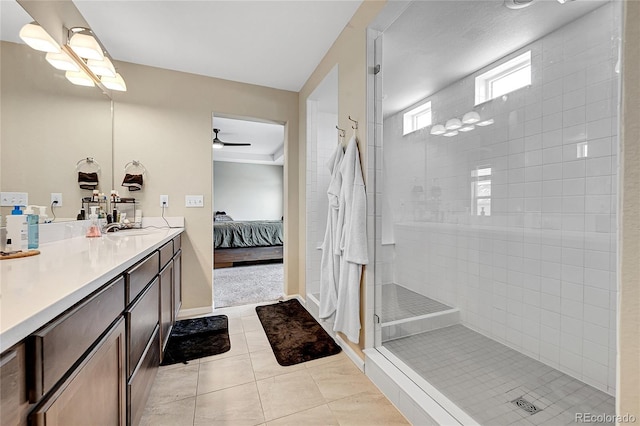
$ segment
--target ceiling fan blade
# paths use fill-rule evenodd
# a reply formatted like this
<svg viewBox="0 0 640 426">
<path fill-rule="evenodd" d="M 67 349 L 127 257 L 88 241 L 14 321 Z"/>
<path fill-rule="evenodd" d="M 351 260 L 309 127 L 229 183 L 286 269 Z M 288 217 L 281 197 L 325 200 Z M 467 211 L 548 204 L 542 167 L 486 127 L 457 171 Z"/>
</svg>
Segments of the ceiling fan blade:
<svg viewBox="0 0 640 426">
<path fill-rule="evenodd" d="M 249 143 L 237 143 L 221 142 L 226 146 L 251 146 L 251 144 Z"/>
</svg>

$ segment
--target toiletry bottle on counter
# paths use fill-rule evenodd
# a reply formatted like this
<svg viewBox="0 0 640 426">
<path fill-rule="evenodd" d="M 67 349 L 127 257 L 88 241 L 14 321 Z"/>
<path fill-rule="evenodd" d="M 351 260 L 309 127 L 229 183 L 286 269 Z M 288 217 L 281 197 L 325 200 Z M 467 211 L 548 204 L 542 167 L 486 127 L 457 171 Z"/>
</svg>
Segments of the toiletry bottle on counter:
<svg viewBox="0 0 640 426">
<path fill-rule="evenodd" d="M 49 223 L 48 216 L 46 212 L 46 206 L 38 206 L 39 212 L 39 223 Z"/>
<path fill-rule="evenodd" d="M 28 242 L 28 249 L 37 249 L 39 246 L 39 215 L 35 214 L 33 208 L 38 206 L 28 206 L 25 212 L 27 218 Z"/>
<path fill-rule="evenodd" d="M 6 217 L 6 225 L 7 241 L 11 240 L 11 245 L 10 250 L 14 251 L 17 250 L 28 250 L 28 229 L 27 216 L 23 214 L 19 206 L 15 206 L 10 215 Z"/>
<path fill-rule="evenodd" d="M 102 236 L 99 223 L 97 210 L 99 206 L 91 206 L 90 223 L 86 236 L 87 238 L 100 237 Z"/>
</svg>

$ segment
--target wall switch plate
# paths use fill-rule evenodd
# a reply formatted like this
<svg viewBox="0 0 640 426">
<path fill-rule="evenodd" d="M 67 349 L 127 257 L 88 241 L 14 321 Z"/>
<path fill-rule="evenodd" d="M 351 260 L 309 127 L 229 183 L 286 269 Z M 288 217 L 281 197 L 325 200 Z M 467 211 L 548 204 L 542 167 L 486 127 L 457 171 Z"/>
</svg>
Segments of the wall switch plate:
<svg viewBox="0 0 640 426">
<path fill-rule="evenodd" d="M 190 208 L 195 208 L 199 207 L 200 208 L 204 207 L 204 199 L 203 195 L 185 195 L 185 207 Z"/>
<path fill-rule="evenodd" d="M 19 205 L 20 206 L 28 206 L 28 193 L 16 192 L 0 192 L 0 206 L 6 207 Z"/>
<path fill-rule="evenodd" d="M 168 207 L 169 205 L 169 196 L 167 195 L 160 195 L 160 207 Z"/>
<path fill-rule="evenodd" d="M 51 193 L 51 206 L 52 204 L 54 208 L 57 207 L 62 207 L 62 193 Z M 55 205 L 52 203 L 56 202 L 56 204 Z"/>
</svg>

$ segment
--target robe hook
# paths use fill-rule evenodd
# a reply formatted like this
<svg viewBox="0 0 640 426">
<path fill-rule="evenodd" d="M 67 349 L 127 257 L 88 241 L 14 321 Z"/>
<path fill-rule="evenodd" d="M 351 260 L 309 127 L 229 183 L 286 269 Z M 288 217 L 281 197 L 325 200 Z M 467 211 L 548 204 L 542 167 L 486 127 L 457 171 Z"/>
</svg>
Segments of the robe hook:
<svg viewBox="0 0 640 426">
<path fill-rule="evenodd" d="M 336 125 L 336 129 L 339 131 L 339 135 L 340 137 L 344 137 L 346 136 L 346 132 L 345 130 L 340 128 Z"/>
<path fill-rule="evenodd" d="M 350 117 L 350 116 L 349 114 L 348 119 L 351 121 L 356 125 L 354 126 L 356 127 L 352 126 L 352 129 L 357 130 L 358 128 L 358 121 L 355 120 Z"/>
</svg>

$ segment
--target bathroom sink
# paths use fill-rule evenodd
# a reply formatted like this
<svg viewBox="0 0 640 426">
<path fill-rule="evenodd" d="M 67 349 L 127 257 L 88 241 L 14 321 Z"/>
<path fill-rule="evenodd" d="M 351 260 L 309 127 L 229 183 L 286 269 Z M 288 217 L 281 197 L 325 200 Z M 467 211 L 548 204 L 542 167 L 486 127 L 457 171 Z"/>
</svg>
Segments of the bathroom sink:
<svg viewBox="0 0 640 426">
<path fill-rule="evenodd" d="M 102 234 L 106 236 L 119 237 L 133 236 L 146 235 L 151 234 L 155 232 L 154 230 L 142 229 L 122 229 L 117 231 L 111 232 L 106 232 Z"/>
</svg>

